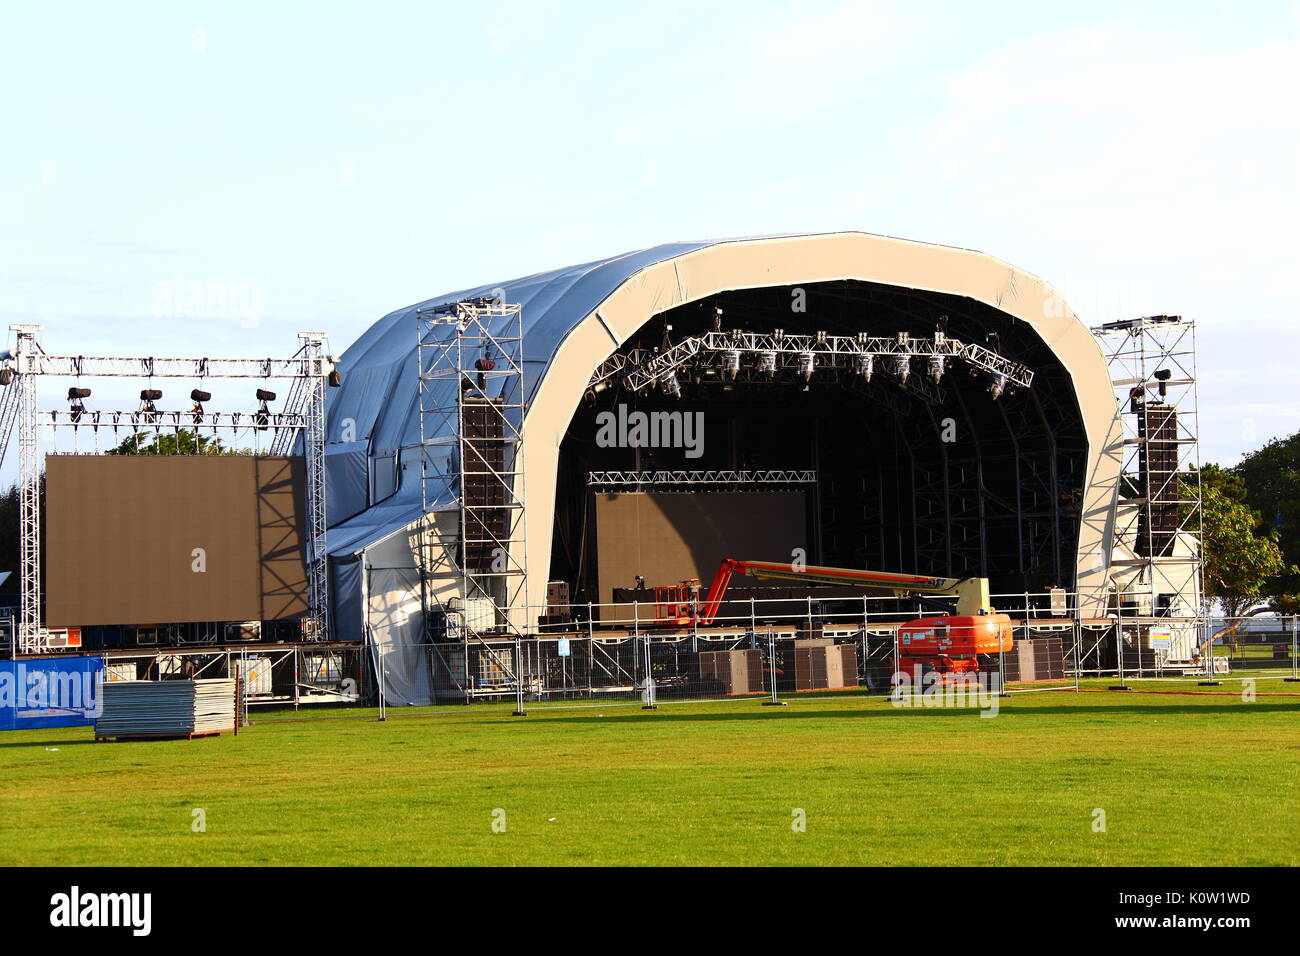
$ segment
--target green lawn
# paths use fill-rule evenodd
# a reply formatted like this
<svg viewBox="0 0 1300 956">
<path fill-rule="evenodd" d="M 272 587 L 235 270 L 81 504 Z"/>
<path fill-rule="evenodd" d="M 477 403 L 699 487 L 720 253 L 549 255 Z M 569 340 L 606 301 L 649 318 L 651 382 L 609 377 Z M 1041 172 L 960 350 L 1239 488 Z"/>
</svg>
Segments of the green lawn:
<svg viewBox="0 0 1300 956">
<path fill-rule="evenodd" d="M 1261 679 L 1255 703 L 1240 701 L 1231 682 L 1212 696 L 1107 692 L 1022 694 L 1003 701 L 1000 716 L 982 720 L 973 710 L 897 709 L 876 698 L 799 699 L 780 709 L 754 702 L 664 703 L 656 713 L 617 702 L 579 708 L 535 707 L 527 719 L 489 708 L 447 708 L 433 716 L 261 723 L 238 735 L 184 742 L 92 743 L 90 729 L 11 733 L 0 738 L 0 864 L 902 864 L 1299 864 L 1300 860 L 1300 695 L 1300 685 Z M 206 833 L 191 832 L 193 809 L 206 811 Z M 1093 808 L 1105 810 L 1107 832 L 1093 832 Z M 506 833 L 491 829 L 495 808 L 506 811 Z M 806 833 L 790 828 L 796 807 L 806 813 Z M 1196 690 L 1194 684 L 1158 683 L 1143 688 Z"/>
</svg>

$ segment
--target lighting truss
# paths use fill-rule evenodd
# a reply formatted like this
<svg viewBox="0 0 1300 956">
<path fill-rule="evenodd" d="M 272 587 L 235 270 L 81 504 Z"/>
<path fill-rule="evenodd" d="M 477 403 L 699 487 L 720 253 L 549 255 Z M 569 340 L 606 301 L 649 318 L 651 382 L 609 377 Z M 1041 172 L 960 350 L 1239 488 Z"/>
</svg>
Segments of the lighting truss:
<svg viewBox="0 0 1300 956">
<path fill-rule="evenodd" d="M 815 335 L 792 335 L 781 332 L 753 333 L 738 330 L 691 336 L 662 351 L 639 350 L 614 356 L 600 366 L 587 385 L 597 391 L 617 381 L 634 394 L 661 383 L 683 368 L 711 368 L 732 371 L 737 353 L 741 356 L 740 368 L 756 368 L 762 371 L 794 371 L 807 378 L 814 370 L 828 368 L 861 373 L 865 366 L 878 373 L 900 361 L 920 357 L 927 359 L 928 368 L 941 370 L 948 359 L 959 360 L 1008 384 L 1029 389 L 1035 373 L 1027 367 L 981 345 L 963 342 L 939 332 L 932 338 L 914 338 L 903 332 L 893 337 Z M 936 376 L 907 376 L 907 384 L 924 380 L 937 387 Z M 897 361 L 875 369 L 875 357 L 892 356 Z"/>
<path fill-rule="evenodd" d="M 594 471 L 588 473 L 587 484 L 594 488 L 619 488 L 661 486 L 711 486 L 808 484 L 817 482 L 817 472 L 813 470 L 706 470 L 698 471 L 676 470 L 659 470 L 655 471 Z"/>
<path fill-rule="evenodd" d="M 336 365 L 324 352 L 324 333 L 300 332 L 301 348 L 288 359 L 238 359 L 78 356 L 46 354 L 39 343 L 41 325 L 16 324 L 9 327 L 17 336 L 16 346 L 0 359 L 0 382 L 7 382 L 0 400 L 0 464 L 16 422 L 19 431 L 20 547 L 21 606 L 16 650 L 32 655 L 48 650 L 47 634 L 41 624 L 40 527 L 41 429 L 98 433 L 100 429 L 128 429 L 134 434 L 179 429 L 220 431 L 275 430 L 272 454 L 288 454 L 296 437 L 302 435 L 306 471 L 308 610 L 303 633 L 311 640 L 328 640 L 329 622 L 326 535 L 327 520 L 324 481 L 324 388 Z M 293 379 L 286 410 L 279 413 L 164 411 L 39 411 L 35 385 L 37 377 L 223 378 Z"/>
<path fill-rule="evenodd" d="M 276 430 L 276 437 L 271 454 L 289 454 L 288 449 L 274 450 L 283 446 L 281 437 L 286 434 L 290 448 L 296 432 L 307 427 L 307 417 L 300 412 L 292 413 L 219 412 L 165 411 L 148 412 L 136 410 L 126 411 L 89 410 L 79 413 L 55 410 L 38 412 L 38 424 L 43 427 L 79 430 L 111 429 L 115 434 L 120 428 L 130 432 L 166 431 L 211 429 L 215 431 Z"/>
</svg>

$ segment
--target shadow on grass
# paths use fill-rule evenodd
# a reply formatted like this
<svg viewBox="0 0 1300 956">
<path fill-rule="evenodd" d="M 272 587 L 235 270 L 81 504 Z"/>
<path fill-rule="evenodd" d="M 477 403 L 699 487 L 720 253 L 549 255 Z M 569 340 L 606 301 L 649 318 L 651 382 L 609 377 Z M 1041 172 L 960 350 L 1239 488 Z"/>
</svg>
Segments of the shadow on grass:
<svg viewBox="0 0 1300 956">
<path fill-rule="evenodd" d="M 701 722 L 821 719 L 899 719 L 911 716 L 934 718 L 967 718 L 979 712 L 978 707 L 916 707 L 860 710 L 824 710 L 806 711 L 770 708 L 751 712 L 722 711 L 707 713 L 675 713 L 670 709 L 662 708 L 654 712 L 618 713 L 603 715 L 546 714 L 539 710 L 535 714 L 549 722 L 588 724 L 594 723 L 669 722 Z M 999 713 L 1018 717 L 1114 715 L 1131 716 L 1187 716 L 1193 714 L 1218 715 L 1252 713 L 1300 713 L 1300 702 L 1289 704 L 1257 702 L 1252 704 L 1229 703 L 1183 706 L 1173 704 L 1137 705 L 1108 704 L 1020 708 L 1004 707 Z"/>
<path fill-rule="evenodd" d="M 5 741 L 0 737 L 0 749 L 7 748 L 55 748 L 60 749 L 68 747 L 91 745 L 97 743 L 93 738 L 89 739 L 25 741 Z"/>
</svg>

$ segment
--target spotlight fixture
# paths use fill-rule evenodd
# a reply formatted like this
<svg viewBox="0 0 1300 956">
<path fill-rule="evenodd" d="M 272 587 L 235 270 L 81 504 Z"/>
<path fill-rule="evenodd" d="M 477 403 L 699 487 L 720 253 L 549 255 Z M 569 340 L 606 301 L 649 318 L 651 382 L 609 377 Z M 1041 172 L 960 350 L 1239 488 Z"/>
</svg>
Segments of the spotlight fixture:
<svg viewBox="0 0 1300 956">
<path fill-rule="evenodd" d="M 722 361 L 724 371 L 728 380 L 733 381 L 737 378 L 740 369 L 741 359 L 740 351 L 737 349 L 729 349 L 723 352 Z"/>
<path fill-rule="evenodd" d="M 759 353 L 757 366 L 757 370 L 771 378 L 775 376 L 777 365 L 777 359 L 776 352 L 768 350 Z"/>
<path fill-rule="evenodd" d="M 858 353 L 855 358 L 855 370 L 865 381 L 870 382 L 874 371 L 874 364 L 873 355 L 866 353 Z"/>
<path fill-rule="evenodd" d="M 900 386 L 905 386 L 909 379 L 911 370 L 910 361 L 910 356 L 906 354 L 902 354 L 894 356 L 894 372 L 899 382 Z"/>
<path fill-rule="evenodd" d="M 256 390 L 256 397 L 261 403 L 258 409 L 254 415 L 254 427 L 258 430 L 266 430 L 269 425 L 270 412 L 267 403 L 276 399 L 276 393 L 271 391 L 260 388 Z"/>
<path fill-rule="evenodd" d="M 670 397 L 677 398 L 681 398 L 681 389 L 680 384 L 674 372 L 669 371 L 660 381 L 661 388 L 664 393 Z"/>
<path fill-rule="evenodd" d="M 1003 395 L 1007 384 L 1007 376 L 1002 373 L 995 373 L 992 378 L 988 387 L 991 398 L 996 401 Z"/>
<path fill-rule="evenodd" d="M 1167 385 L 1171 377 L 1171 371 L 1168 369 L 1159 369 L 1154 372 L 1154 377 L 1158 382 L 1158 393 L 1161 398 L 1167 397 Z"/>
<path fill-rule="evenodd" d="M 809 381 L 816 367 L 816 360 L 814 354 L 808 350 L 799 354 L 799 373 L 805 382 Z"/>
<path fill-rule="evenodd" d="M 74 423 L 79 422 L 85 412 L 84 403 L 84 399 L 90 397 L 92 393 L 91 389 L 79 387 L 69 387 L 67 395 L 67 399 L 70 404 L 70 418 Z"/>
<path fill-rule="evenodd" d="M 155 421 L 158 413 L 155 403 L 161 399 L 163 395 L 162 391 L 157 389 L 143 389 L 140 393 L 141 407 L 140 411 L 143 419 L 146 423 L 151 423 Z"/>
<path fill-rule="evenodd" d="M 944 356 L 936 354 L 930 356 L 928 362 L 928 373 L 933 382 L 938 384 L 943 377 L 945 364 Z"/>
<path fill-rule="evenodd" d="M 194 404 L 191 413 L 194 424 L 201 424 L 204 419 L 204 412 L 203 403 L 211 400 L 211 393 L 197 388 L 191 391 L 190 397 Z"/>
</svg>

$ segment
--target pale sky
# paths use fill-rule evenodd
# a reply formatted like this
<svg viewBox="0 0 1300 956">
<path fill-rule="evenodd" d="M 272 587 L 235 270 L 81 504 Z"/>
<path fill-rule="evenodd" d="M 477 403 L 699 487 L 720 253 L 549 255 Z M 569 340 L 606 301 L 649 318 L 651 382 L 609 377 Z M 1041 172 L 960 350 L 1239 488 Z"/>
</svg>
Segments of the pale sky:
<svg viewBox="0 0 1300 956">
<path fill-rule="evenodd" d="M 300 329 L 326 329 L 337 353 L 383 313 L 433 295 L 674 240 L 852 229 L 979 249 L 1047 279 L 1088 325 L 1155 312 L 1194 315 L 1199 322 L 1202 459 L 1230 463 L 1270 438 L 1300 430 L 1300 398 L 1290 390 L 1300 338 L 1294 294 L 1300 209 L 1300 3 L 1087 3 L 800 3 L 515 4 L 291 3 L 6 3 L 0 9 L 0 318 L 44 324 L 48 352 L 202 355 L 288 355 Z M 101 387 L 99 407 L 127 407 Z M 2 475 L 13 480 L 13 450 Z"/>
</svg>

